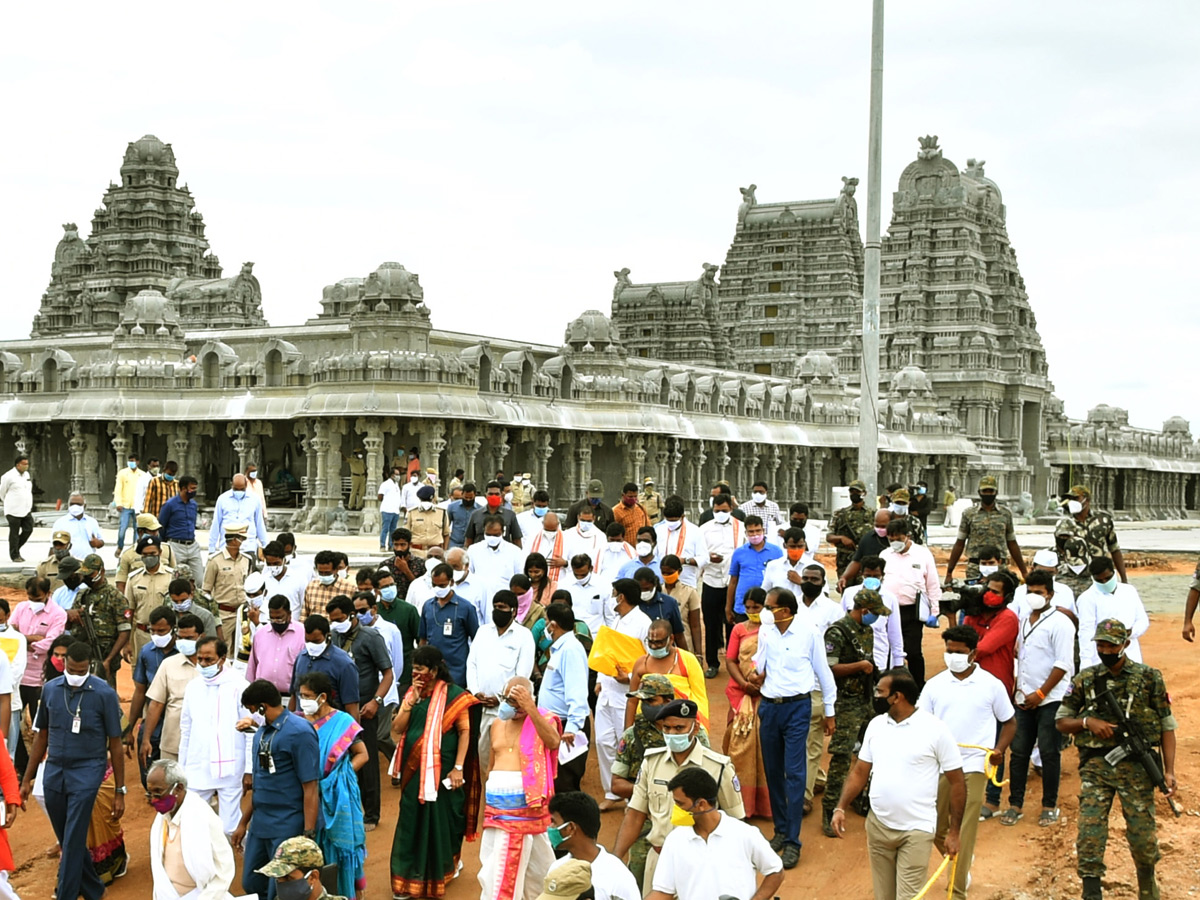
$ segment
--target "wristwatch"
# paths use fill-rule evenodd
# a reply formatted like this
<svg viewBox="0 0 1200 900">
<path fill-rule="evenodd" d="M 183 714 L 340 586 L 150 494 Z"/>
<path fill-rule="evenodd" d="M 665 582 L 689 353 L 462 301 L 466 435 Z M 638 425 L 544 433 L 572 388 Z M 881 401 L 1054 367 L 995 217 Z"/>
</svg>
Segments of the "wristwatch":
<svg viewBox="0 0 1200 900">
<path fill-rule="evenodd" d="M 373 698 L 378 705 L 382 706 L 384 702 L 384 698 L 378 695 Z"/>
<path fill-rule="evenodd" d="M 115 787 L 115 793 L 122 795 L 126 795 L 128 790 L 126 786 Z"/>
<path fill-rule="evenodd" d="M 459 771 L 463 771 L 463 766 L 461 765 L 455 765 L 454 768 L 455 769 Z"/>
</svg>

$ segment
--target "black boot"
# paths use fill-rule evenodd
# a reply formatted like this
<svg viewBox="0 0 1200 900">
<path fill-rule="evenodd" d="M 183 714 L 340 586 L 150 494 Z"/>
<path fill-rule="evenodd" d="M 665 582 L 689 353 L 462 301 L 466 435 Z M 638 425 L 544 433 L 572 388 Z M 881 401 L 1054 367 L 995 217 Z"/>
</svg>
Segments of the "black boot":
<svg viewBox="0 0 1200 900">
<path fill-rule="evenodd" d="M 1101 878 L 1093 876 L 1082 877 L 1083 888 L 1082 893 L 1082 900 L 1103 900 L 1103 895 L 1101 885 Z"/>
<path fill-rule="evenodd" d="M 1136 870 L 1138 885 L 1138 900 L 1160 900 L 1160 892 L 1156 880 L 1154 866 L 1138 866 Z"/>
</svg>

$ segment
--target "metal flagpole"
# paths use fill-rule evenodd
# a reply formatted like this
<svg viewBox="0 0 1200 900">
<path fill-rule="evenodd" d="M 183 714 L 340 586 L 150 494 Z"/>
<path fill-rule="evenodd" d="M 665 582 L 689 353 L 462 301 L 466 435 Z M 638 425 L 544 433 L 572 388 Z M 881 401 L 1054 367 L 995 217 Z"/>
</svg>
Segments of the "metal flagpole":
<svg viewBox="0 0 1200 900">
<path fill-rule="evenodd" d="M 880 304 L 880 275 L 882 96 L 884 0 L 873 0 L 872 24 L 869 139 L 869 152 L 867 182 L 867 224 L 864 251 L 864 277 L 860 411 L 860 431 L 858 465 L 858 476 L 867 486 L 868 506 L 878 496 L 877 481 L 879 468 L 877 399 L 879 390 Z"/>
</svg>

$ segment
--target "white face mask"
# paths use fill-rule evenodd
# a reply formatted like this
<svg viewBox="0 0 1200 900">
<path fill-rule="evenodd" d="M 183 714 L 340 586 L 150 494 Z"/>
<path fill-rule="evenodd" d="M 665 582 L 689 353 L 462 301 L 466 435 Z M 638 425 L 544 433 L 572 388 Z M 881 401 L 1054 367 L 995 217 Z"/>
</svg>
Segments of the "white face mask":
<svg viewBox="0 0 1200 900">
<path fill-rule="evenodd" d="M 1074 516 L 1082 512 L 1083 506 L 1080 501 L 1072 499 L 1073 500 L 1068 501 L 1067 508 L 1070 515 Z"/>
<path fill-rule="evenodd" d="M 68 685 L 75 688 L 82 687 L 86 682 L 89 676 L 88 674 L 78 675 L 74 675 L 70 673 L 65 673 L 65 678 Z"/>
<path fill-rule="evenodd" d="M 682 525 L 683 519 L 679 519 L 677 520 L 668 520 L 666 521 L 668 531 L 675 531 L 679 529 Z"/>
<path fill-rule="evenodd" d="M 656 593 L 652 588 L 651 590 L 645 590 L 641 591 L 640 595 L 641 601 L 649 601 L 653 599 Z"/>
<path fill-rule="evenodd" d="M 346 634 L 352 628 L 353 622 L 348 619 L 337 622 L 331 622 L 330 626 L 332 631 L 339 634 Z"/>
<path fill-rule="evenodd" d="M 592 576 L 592 572 L 590 572 L 581 578 L 577 577 L 575 580 L 577 585 L 582 586 L 586 586 L 590 580 Z"/>
<path fill-rule="evenodd" d="M 453 578 L 456 583 L 460 583 L 466 579 L 469 570 L 465 568 L 461 570 L 454 570 Z"/>
<path fill-rule="evenodd" d="M 247 477 L 252 480 L 256 479 L 257 475 L 257 471 L 252 471 L 247 473 Z"/>
<path fill-rule="evenodd" d="M 981 576 L 985 579 L 999 570 L 999 566 L 993 565 L 984 565 L 980 564 L 978 568 Z"/>
<path fill-rule="evenodd" d="M 173 638 L 172 634 L 168 633 L 166 634 L 152 634 L 150 637 L 151 641 L 156 648 L 162 649 L 168 646 Z"/>
<path fill-rule="evenodd" d="M 513 499 L 513 494 L 511 491 L 504 494 L 504 501 L 510 504 Z"/>
<path fill-rule="evenodd" d="M 897 515 L 900 516 L 906 515 L 908 511 L 908 503 L 893 503 L 891 506 L 891 511 Z"/>
<path fill-rule="evenodd" d="M 83 505 L 73 504 L 68 507 L 68 511 L 71 516 L 78 518 L 84 514 L 85 508 Z"/>
<path fill-rule="evenodd" d="M 953 673 L 959 674 L 966 671 L 970 666 L 969 654 L 951 653 L 944 653 L 944 660 L 947 668 Z"/>
<path fill-rule="evenodd" d="M 336 579 L 336 573 L 332 573 L 327 575 L 318 573 L 317 578 L 320 584 L 327 586 L 333 584 Z"/>
<path fill-rule="evenodd" d="M 325 650 L 327 645 L 324 642 L 320 643 L 305 642 L 305 647 L 306 651 L 310 657 L 318 657 L 322 655 Z"/>
<path fill-rule="evenodd" d="M 752 493 L 752 497 L 753 501 L 757 504 L 764 504 L 767 498 L 767 494 L 760 491 Z"/>
<path fill-rule="evenodd" d="M 432 501 L 419 501 L 419 507 L 423 510 L 427 511 L 432 509 L 433 505 Z"/>
<path fill-rule="evenodd" d="M 1045 610 L 1049 606 L 1050 598 L 1040 594 L 1029 592 L 1027 595 L 1027 600 L 1031 609 L 1038 612 Z"/>
<path fill-rule="evenodd" d="M 319 699 L 312 699 L 300 697 L 298 702 L 302 712 L 307 716 L 312 716 L 317 713 L 321 705 Z"/>
<path fill-rule="evenodd" d="M 902 540 L 894 540 L 889 542 L 889 549 L 896 553 L 900 553 L 903 552 L 906 546 L 906 541 Z"/>
<path fill-rule="evenodd" d="M 488 547 L 494 549 L 498 547 L 502 540 L 502 536 L 496 535 L 487 535 L 485 538 L 485 542 Z"/>
<path fill-rule="evenodd" d="M 557 540 L 558 532 L 556 531 L 543 531 L 543 538 L 546 542 L 551 543 L 555 542 Z"/>
<path fill-rule="evenodd" d="M 729 522 L 731 517 L 731 511 L 716 511 L 713 515 L 714 521 L 720 524 L 725 524 Z"/>
<path fill-rule="evenodd" d="M 590 521 L 579 520 L 578 525 L 578 529 L 581 534 L 589 534 L 592 530 L 594 524 Z"/>
<path fill-rule="evenodd" d="M 452 589 L 449 585 L 445 587 L 434 587 L 434 596 L 438 599 L 444 599 L 452 593 Z"/>
<path fill-rule="evenodd" d="M 640 541 L 636 545 L 635 549 L 638 556 L 641 557 L 646 557 L 650 555 L 653 549 L 652 545 L 648 542 L 644 541 Z"/>
<path fill-rule="evenodd" d="M 281 575 L 285 567 L 283 566 L 264 566 L 264 573 L 269 577 L 276 579 Z"/>
<path fill-rule="evenodd" d="M 44 611 L 46 604 L 44 601 L 39 602 L 29 601 L 31 611 L 35 614 L 39 614 Z"/>
<path fill-rule="evenodd" d="M 418 476 L 414 475 L 412 476 L 411 476 L 409 480 L 411 484 L 417 484 L 418 480 Z"/>
</svg>

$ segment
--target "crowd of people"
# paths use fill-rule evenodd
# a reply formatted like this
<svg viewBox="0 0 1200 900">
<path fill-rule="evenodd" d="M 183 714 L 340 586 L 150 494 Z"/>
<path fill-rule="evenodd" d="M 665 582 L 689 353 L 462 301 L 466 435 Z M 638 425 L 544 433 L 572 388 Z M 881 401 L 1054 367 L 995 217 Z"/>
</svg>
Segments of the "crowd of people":
<svg viewBox="0 0 1200 900">
<path fill-rule="evenodd" d="M 1161 753 L 1161 786 L 1174 791 L 1174 721 L 1161 674 L 1143 664 L 1137 640 L 1150 625 L 1135 588 L 1128 584 L 1111 516 L 1092 509 L 1085 485 L 1068 492 L 1054 546 L 1038 550 L 1027 567 L 993 477 L 981 478 L 977 504 L 963 515 L 943 578 L 925 544 L 925 485 L 889 487 L 873 509 L 859 480 L 823 531 L 800 502 L 781 508 L 761 481 L 740 504 L 724 482 L 713 486 L 708 508 L 693 522 L 682 499 L 630 482 L 610 507 L 599 479 L 564 512 L 551 510 L 549 493 L 498 477 L 483 486 L 459 482 L 439 505 L 433 474 L 396 466 L 384 486 L 386 555 L 358 568 L 334 549 L 303 556 L 291 534 L 267 535 L 252 472 L 238 474 L 216 503 L 205 562 L 196 547 L 194 482 L 170 462 L 144 479 L 135 456 L 117 482 L 122 512 L 115 576 L 108 580 L 99 528 L 75 496 L 20 604 L 0 607 L 0 721 L 7 742 L 0 769 L 9 822 L 36 794 L 62 846 L 56 896 L 94 900 L 129 866 L 120 823 L 131 781 L 155 810 L 150 863 L 156 899 L 227 897 L 242 854 L 241 892 L 264 900 L 364 896 L 366 848 L 388 795 L 400 806 L 389 852 L 392 896 L 440 898 L 462 869 L 462 842 L 480 840 L 479 886 L 484 900 L 544 897 L 770 899 L 801 859 L 803 820 L 812 813 L 826 838 L 845 836 L 849 810 L 863 816 L 877 900 L 911 899 L 925 883 L 932 850 L 953 859 L 954 897 L 966 898 L 979 825 L 1014 826 L 1023 816 L 1031 765 L 1041 772 L 1040 826 L 1056 826 L 1064 738 L 1073 737 L 1085 772 L 1077 848 L 1085 898 L 1100 897 L 1107 817 L 1115 793 L 1122 797 L 1142 897 L 1155 896 L 1154 780 L 1135 758 L 1113 758 L 1130 731 L 1097 698 L 1107 690 Z M 943 628 L 944 668 L 928 678 L 921 642 L 926 630 Z M 709 689 L 724 663 L 728 719 L 712 722 Z M 121 665 L 132 666 L 133 696 L 123 709 L 114 688 Z M 610 849 L 597 843 L 606 813 L 622 817 Z M 824 540 L 837 552 L 835 576 L 814 555 Z M 602 796 L 580 791 L 594 756 Z M 771 838 L 743 820 L 770 820 Z M 0 876 L 0 897 L 16 896 Z"/>
</svg>

